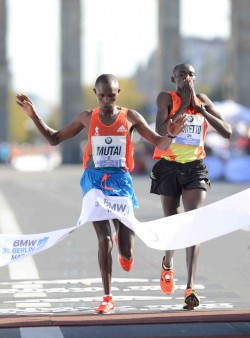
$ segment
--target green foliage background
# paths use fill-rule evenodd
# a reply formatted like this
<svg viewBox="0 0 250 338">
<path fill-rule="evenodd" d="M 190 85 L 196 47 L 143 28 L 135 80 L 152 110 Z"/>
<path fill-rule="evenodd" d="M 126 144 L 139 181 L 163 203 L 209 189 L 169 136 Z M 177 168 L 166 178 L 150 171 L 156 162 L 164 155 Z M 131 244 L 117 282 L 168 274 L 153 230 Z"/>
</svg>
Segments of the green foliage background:
<svg viewBox="0 0 250 338">
<path fill-rule="evenodd" d="M 16 103 L 16 97 L 14 92 L 10 92 L 9 97 L 9 141 L 21 144 L 21 143 L 32 142 L 32 143 L 37 139 L 41 139 L 41 135 L 37 131 L 32 122 L 25 114 L 21 109 Z M 119 82 L 121 91 L 119 95 L 117 103 L 118 105 L 137 110 L 144 115 L 143 111 L 147 103 L 146 99 L 144 95 L 140 93 L 136 87 L 135 81 L 131 79 L 120 79 Z M 98 105 L 97 102 L 96 97 L 93 91 L 94 85 L 95 84 L 83 87 L 83 100 L 84 104 L 82 110 L 94 108 Z M 59 128 L 60 124 L 60 107 L 53 107 L 51 113 L 49 120 L 45 122 L 51 127 L 55 129 Z"/>
</svg>

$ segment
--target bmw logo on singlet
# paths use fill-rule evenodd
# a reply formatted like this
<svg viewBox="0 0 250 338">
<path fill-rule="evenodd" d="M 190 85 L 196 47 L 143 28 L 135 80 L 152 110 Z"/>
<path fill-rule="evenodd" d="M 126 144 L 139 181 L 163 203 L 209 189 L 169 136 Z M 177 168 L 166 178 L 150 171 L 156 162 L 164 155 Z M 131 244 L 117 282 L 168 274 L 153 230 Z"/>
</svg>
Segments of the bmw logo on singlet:
<svg viewBox="0 0 250 338">
<path fill-rule="evenodd" d="M 106 137 L 105 140 L 106 145 L 107 144 L 111 144 L 112 142 L 112 138 L 110 137 Z"/>
</svg>

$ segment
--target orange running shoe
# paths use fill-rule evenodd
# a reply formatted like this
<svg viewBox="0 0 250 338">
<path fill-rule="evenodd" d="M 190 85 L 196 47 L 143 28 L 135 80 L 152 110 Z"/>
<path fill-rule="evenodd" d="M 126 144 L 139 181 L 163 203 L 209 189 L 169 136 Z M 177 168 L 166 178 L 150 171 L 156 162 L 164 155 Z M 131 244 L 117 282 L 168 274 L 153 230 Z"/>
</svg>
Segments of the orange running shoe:
<svg viewBox="0 0 250 338">
<path fill-rule="evenodd" d="M 192 310 L 196 307 L 198 307 L 200 303 L 200 300 L 197 294 L 194 289 L 190 288 L 189 288 L 187 289 L 186 289 L 184 297 L 184 304 L 183 309 Z"/>
<path fill-rule="evenodd" d="M 118 236 L 116 232 L 115 232 L 113 236 L 113 240 L 116 246 L 118 246 Z"/>
<path fill-rule="evenodd" d="M 98 308 L 95 309 L 95 313 L 98 314 L 107 314 L 114 310 L 114 302 L 112 296 L 103 296 L 103 300 Z"/>
<path fill-rule="evenodd" d="M 162 290 L 165 294 L 169 295 L 173 293 L 175 289 L 175 282 L 173 278 L 174 272 L 172 269 L 166 270 L 163 266 L 163 261 L 162 263 L 161 274 L 160 285 Z M 164 261 L 164 258 L 163 259 Z"/>
<path fill-rule="evenodd" d="M 132 256 L 132 258 L 128 260 L 123 257 L 119 255 L 118 257 L 120 265 L 121 266 L 123 270 L 128 271 L 130 271 L 132 268 L 134 263 L 134 259 Z"/>
</svg>

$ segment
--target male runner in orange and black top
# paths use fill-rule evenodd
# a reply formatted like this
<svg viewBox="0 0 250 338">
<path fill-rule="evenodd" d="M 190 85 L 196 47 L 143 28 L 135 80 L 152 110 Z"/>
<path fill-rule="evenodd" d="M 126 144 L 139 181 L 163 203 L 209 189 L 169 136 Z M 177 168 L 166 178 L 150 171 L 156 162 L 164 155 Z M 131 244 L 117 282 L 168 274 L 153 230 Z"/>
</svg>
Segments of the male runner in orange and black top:
<svg viewBox="0 0 250 338">
<path fill-rule="evenodd" d="M 207 169 L 203 162 L 205 156 L 204 143 L 208 123 L 221 135 L 226 138 L 230 138 L 232 133 L 231 127 L 216 110 L 211 100 L 204 94 L 196 94 L 194 86 L 195 80 L 195 70 L 190 64 L 182 64 L 175 66 L 171 80 L 176 86 L 176 92 L 161 92 L 157 98 L 157 104 L 156 131 L 161 135 L 165 135 L 170 118 L 174 120 L 183 114 L 186 114 L 188 118 L 188 126 L 174 138 L 171 144 L 165 152 L 156 148 L 154 153 L 153 158 L 159 160 L 152 168 L 151 177 L 151 192 L 160 195 L 165 217 L 180 213 L 180 201 L 181 195 L 185 212 L 204 206 L 206 196 L 206 192 L 209 182 Z M 199 298 L 194 289 L 194 281 L 199 251 L 199 244 L 186 249 L 186 256 L 188 279 L 184 299 L 184 309 L 192 309 L 200 304 Z M 161 276 L 160 283 L 162 290 L 165 294 L 171 294 L 174 292 L 175 284 L 173 277 L 173 250 L 167 250 L 163 259 L 161 267 Z"/>
<path fill-rule="evenodd" d="M 131 138 L 132 133 L 135 128 L 140 135 L 161 149 L 166 149 L 171 143 L 172 137 L 178 134 L 186 125 L 186 116 L 181 116 L 174 122 L 170 121 L 167 130 L 169 136 L 161 136 L 152 130 L 142 116 L 134 110 L 118 107 L 116 101 L 120 91 L 117 78 L 110 74 L 103 74 L 97 78 L 94 90 L 99 106 L 95 109 L 86 110 L 75 117 L 73 121 L 58 131 L 51 128 L 44 122 L 38 114 L 32 101 L 24 94 L 17 94 L 17 103 L 33 121 L 39 131 L 51 145 L 56 145 L 79 134 L 85 127 L 89 134 L 88 143 L 84 155 L 84 166 L 85 170 L 82 176 L 81 183 L 83 195 L 92 189 L 99 189 L 105 194 L 111 196 L 122 196 L 130 198 L 135 208 L 137 203 L 132 184 L 130 172 L 133 168 L 133 152 Z M 103 301 L 95 311 L 99 313 L 108 313 L 114 309 L 114 303 L 111 292 L 112 258 L 111 253 L 113 244 L 112 240 L 110 224 L 108 220 L 93 221 L 98 240 L 98 260 L 101 273 L 104 291 Z M 114 219 L 118 237 L 119 259 L 122 268 L 128 271 L 132 268 L 133 260 L 134 233 L 120 222 Z M 111 144 L 112 139 L 116 145 Z"/>
</svg>

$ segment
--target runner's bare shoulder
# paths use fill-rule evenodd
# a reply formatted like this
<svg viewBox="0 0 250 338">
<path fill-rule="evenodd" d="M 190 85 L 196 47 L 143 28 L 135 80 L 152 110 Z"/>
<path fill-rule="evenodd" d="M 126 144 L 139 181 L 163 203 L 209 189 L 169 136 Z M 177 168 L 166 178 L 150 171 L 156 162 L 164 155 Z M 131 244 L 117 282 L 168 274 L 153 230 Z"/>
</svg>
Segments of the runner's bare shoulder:
<svg viewBox="0 0 250 338">
<path fill-rule="evenodd" d="M 158 104 L 156 105 L 162 105 L 167 106 L 172 105 L 172 98 L 170 94 L 171 93 L 165 92 L 160 92 L 157 97 L 156 103 Z"/>
<path fill-rule="evenodd" d="M 88 127 L 90 123 L 91 118 L 93 110 L 89 109 L 87 110 L 85 110 L 78 115 L 76 119 L 82 124 L 86 127 Z"/>
</svg>

